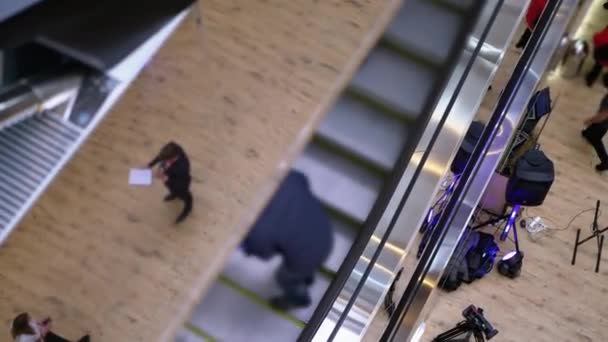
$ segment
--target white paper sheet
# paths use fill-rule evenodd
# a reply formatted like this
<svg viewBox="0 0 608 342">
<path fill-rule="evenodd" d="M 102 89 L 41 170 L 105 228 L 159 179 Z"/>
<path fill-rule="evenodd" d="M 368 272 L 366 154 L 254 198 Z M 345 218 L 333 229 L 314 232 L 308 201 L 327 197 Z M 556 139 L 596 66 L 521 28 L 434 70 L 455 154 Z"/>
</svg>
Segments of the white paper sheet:
<svg viewBox="0 0 608 342">
<path fill-rule="evenodd" d="M 131 169 L 129 175 L 129 185 L 146 186 L 150 186 L 152 183 L 152 170 L 150 169 Z"/>
</svg>

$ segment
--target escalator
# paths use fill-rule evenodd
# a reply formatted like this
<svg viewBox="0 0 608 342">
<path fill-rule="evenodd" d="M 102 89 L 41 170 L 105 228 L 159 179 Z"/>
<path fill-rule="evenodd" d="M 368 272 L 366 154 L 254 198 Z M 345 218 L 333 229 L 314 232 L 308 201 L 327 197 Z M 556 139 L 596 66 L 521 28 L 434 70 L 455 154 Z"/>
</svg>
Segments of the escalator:
<svg viewBox="0 0 608 342">
<path fill-rule="evenodd" d="M 415 131 L 427 110 L 426 105 L 436 94 L 438 81 L 449 76 L 445 71 L 451 64 L 449 52 L 464 45 L 461 35 L 467 21 L 477 14 L 473 2 L 411 0 L 404 5 L 318 129 L 314 137 L 293 167 L 307 175 L 314 193 L 323 203 L 331 217 L 335 235 L 333 251 L 310 289 L 313 302 L 309 308 L 284 312 L 273 309 L 268 303 L 267 299 L 280 293 L 273 276 L 281 261 L 278 257 L 268 262 L 246 257 L 241 251 L 235 251 L 216 282 L 196 309 L 186 327 L 178 336 L 177 341 L 295 341 L 312 316 L 316 307 L 335 276 L 394 169 L 406 145 L 415 144 L 418 136 Z"/>
</svg>

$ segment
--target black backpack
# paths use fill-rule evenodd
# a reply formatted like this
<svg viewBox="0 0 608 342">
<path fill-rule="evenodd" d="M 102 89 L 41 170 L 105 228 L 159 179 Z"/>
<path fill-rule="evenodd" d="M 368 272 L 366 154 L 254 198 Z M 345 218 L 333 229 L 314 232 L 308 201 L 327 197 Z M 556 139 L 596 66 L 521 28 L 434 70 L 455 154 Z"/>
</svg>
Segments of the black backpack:
<svg viewBox="0 0 608 342">
<path fill-rule="evenodd" d="M 493 236 L 489 234 L 477 232 L 467 228 L 463 234 L 464 235 L 449 261 L 440 282 L 440 287 L 448 291 L 456 290 L 462 282 L 469 283 L 481 278 L 486 274 L 490 272 L 493 267 L 495 258 L 499 250 L 498 246 L 495 242 Z"/>
</svg>

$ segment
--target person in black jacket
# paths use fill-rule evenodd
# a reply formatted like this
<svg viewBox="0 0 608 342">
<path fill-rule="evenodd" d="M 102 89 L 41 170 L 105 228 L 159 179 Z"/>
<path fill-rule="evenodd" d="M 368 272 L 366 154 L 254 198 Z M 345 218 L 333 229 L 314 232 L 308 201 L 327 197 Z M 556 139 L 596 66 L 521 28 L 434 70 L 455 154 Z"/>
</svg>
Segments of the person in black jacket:
<svg viewBox="0 0 608 342">
<path fill-rule="evenodd" d="M 170 201 L 179 198 L 184 202 L 184 208 L 176 220 L 176 223 L 180 223 L 188 216 L 192 209 L 192 204 L 193 200 L 192 195 L 189 189 L 191 181 L 189 160 L 181 146 L 173 142 L 169 142 L 162 148 L 160 152 L 147 166 L 152 169 L 156 164 L 160 164 L 156 176 L 162 179 L 169 192 L 163 200 Z"/>
<path fill-rule="evenodd" d="M 310 305 L 311 301 L 307 288 L 313 283 L 315 274 L 327 258 L 333 246 L 333 233 L 329 218 L 321 203 L 311 192 L 307 178 L 301 173 L 292 170 L 285 179 L 244 240 L 242 246 L 245 253 L 267 260 L 278 254 L 282 256 L 283 262 L 276 274 L 276 279 L 283 291 L 283 295 L 271 299 L 271 305 L 282 310 Z"/>
<path fill-rule="evenodd" d="M 582 132 L 582 136 L 586 139 L 588 143 L 592 145 L 600 160 L 600 163 L 595 166 L 596 170 L 601 172 L 608 170 L 608 154 L 605 146 L 602 140 L 604 136 L 608 131 L 608 95 L 605 95 L 601 101 L 597 112 L 595 115 L 585 120 L 584 122 L 587 127 Z M 608 76 L 604 76 L 604 83 L 607 88 L 608 86 Z"/>
</svg>

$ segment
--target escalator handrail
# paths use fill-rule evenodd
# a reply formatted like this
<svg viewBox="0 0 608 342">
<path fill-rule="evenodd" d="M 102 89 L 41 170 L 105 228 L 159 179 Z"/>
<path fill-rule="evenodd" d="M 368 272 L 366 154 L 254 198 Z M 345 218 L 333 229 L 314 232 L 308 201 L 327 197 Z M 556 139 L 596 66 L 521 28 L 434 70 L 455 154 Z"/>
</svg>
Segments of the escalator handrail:
<svg viewBox="0 0 608 342">
<path fill-rule="evenodd" d="M 444 211 L 437 225 L 439 229 L 435 229 L 424 252 L 417 265 L 398 305 L 380 341 L 392 341 L 397 331 L 397 327 L 401 324 L 415 297 L 436 255 L 455 216 L 471 184 L 481 165 L 482 160 L 492 144 L 512 103 L 528 72 L 543 40 L 560 7 L 562 0 L 549 1 L 539 20 L 533 33 L 500 97 L 491 117 L 462 174 L 461 179 L 448 202 Z"/>
</svg>

